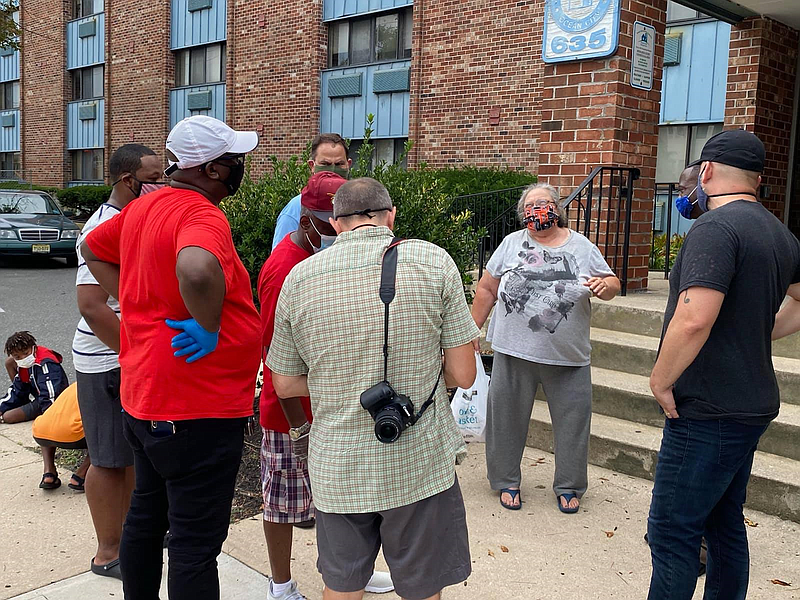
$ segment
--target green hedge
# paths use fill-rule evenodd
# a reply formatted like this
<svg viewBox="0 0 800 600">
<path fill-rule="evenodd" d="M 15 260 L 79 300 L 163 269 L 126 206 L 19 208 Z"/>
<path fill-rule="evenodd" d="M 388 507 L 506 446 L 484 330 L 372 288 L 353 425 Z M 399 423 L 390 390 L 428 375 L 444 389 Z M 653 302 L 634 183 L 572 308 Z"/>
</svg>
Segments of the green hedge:
<svg viewBox="0 0 800 600">
<path fill-rule="evenodd" d="M 399 237 L 423 239 L 443 247 L 454 260 L 461 273 L 465 286 L 472 283 L 471 272 L 474 268 L 475 251 L 482 231 L 477 231 L 470 223 L 471 212 L 454 207 L 455 196 L 525 185 L 536 180 L 535 175 L 521 171 L 482 169 L 474 167 L 435 169 L 422 165 L 412 170 L 403 169 L 398 163 L 372 165 L 371 130 L 368 126 L 359 154 L 354 160 L 351 177 L 370 176 L 382 182 L 387 188 L 397 209 L 395 232 Z M 309 152 L 307 148 L 302 156 L 283 161 L 272 156 L 269 170 L 258 179 L 251 178 L 249 161 L 243 185 L 236 195 L 223 201 L 221 205 L 230 223 L 236 247 L 249 273 L 254 287 L 261 267 L 269 255 L 276 221 L 280 212 L 289 200 L 300 192 L 309 177 L 307 163 Z M 412 145 L 407 144 L 406 154 Z"/>
<path fill-rule="evenodd" d="M 83 186 L 78 186 L 57 190 L 56 194 L 60 204 L 66 210 L 73 211 L 80 218 L 87 218 L 97 210 L 110 197 L 111 191 L 111 186 L 98 186 L 87 185 Z"/>
</svg>

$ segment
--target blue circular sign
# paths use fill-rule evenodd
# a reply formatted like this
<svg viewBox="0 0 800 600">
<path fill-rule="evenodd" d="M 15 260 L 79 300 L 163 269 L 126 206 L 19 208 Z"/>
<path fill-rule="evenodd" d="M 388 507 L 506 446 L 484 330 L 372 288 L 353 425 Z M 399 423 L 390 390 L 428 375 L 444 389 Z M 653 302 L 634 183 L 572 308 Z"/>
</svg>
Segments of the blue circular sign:
<svg viewBox="0 0 800 600">
<path fill-rule="evenodd" d="M 611 5 L 611 0 L 550 0 L 550 10 L 553 17 L 560 29 L 566 32 L 581 32 L 590 29 L 602 20 L 608 11 Z M 570 5 L 577 1 L 582 2 L 581 8 L 591 6 L 592 3 L 597 2 L 593 10 L 587 15 L 581 18 L 569 17 L 562 4 L 567 1 Z"/>
</svg>

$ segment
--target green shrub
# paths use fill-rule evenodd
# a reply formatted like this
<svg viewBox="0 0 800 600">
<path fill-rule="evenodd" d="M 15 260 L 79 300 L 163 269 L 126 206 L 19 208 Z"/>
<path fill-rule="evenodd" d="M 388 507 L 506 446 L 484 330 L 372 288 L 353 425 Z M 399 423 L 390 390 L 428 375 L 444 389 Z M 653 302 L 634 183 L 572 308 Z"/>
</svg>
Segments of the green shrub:
<svg viewBox="0 0 800 600">
<path fill-rule="evenodd" d="M 270 157 L 270 169 L 257 180 L 251 178 L 251 158 L 248 156 L 246 171 L 241 187 L 235 196 L 226 198 L 219 207 L 225 212 L 231 227 L 234 243 L 251 279 L 254 289 L 260 269 L 270 254 L 275 225 L 280 212 L 290 199 L 298 194 L 308 179 L 307 152 L 301 157 L 293 157 L 286 161 L 278 160 L 275 156 Z"/>
<path fill-rule="evenodd" d="M 460 272 L 465 287 L 472 283 L 471 271 L 474 267 L 475 253 L 481 231 L 476 231 L 471 224 L 471 213 L 467 210 L 459 210 L 454 207 L 454 196 L 447 180 L 440 176 L 440 170 L 430 169 L 423 165 L 413 170 L 403 169 L 400 165 L 404 156 L 399 157 L 394 164 L 379 163 L 373 167 L 370 160 L 372 154 L 370 114 L 363 144 L 360 148 L 352 176 L 371 176 L 385 185 L 397 209 L 395 232 L 398 237 L 421 239 L 431 242 L 445 249 L 453 259 Z M 412 143 L 407 141 L 404 154 L 410 150 Z"/>
<path fill-rule="evenodd" d="M 481 168 L 469 166 L 454 168 L 435 169 L 436 176 L 443 181 L 445 192 L 453 196 L 458 196 L 525 186 L 537 181 L 536 175 L 520 170 L 512 170 L 493 168 Z"/>
<path fill-rule="evenodd" d="M 663 270 L 665 266 L 666 243 L 667 233 L 654 236 L 652 246 L 649 263 L 650 270 Z M 670 252 L 669 267 L 672 267 L 686 236 L 675 233 L 670 240 Z"/>
<path fill-rule="evenodd" d="M 80 218 L 87 218 L 99 208 L 110 197 L 111 191 L 111 186 L 102 186 L 84 185 L 61 189 L 56 191 L 57 198 L 64 210 L 72 211 Z"/>
<path fill-rule="evenodd" d="M 350 178 L 369 176 L 383 182 L 397 208 L 395 231 L 399 237 L 421 239 L 432 242 L 446 250 L 455 261 L 466 287 L 471 283 L 478 240 L 483 231 L 477 231 L 471 222 L 472 215 L 467 205 L 453 201 L 457 196 L 529 184 L 536 180 L 535 176 L 525 172 L 471 167 L 439 169 L 429 168 L 424 164 L 413 170 L 403 169 L 400 165 L 404 157 L 400 156 L 395 164 L 372 164 L 373 147 L 370 141 L 372 120 L 369 116 L 364 141 L 354 159 Z M 290 199 L 299 193 L 309 177 L 307 162 L 310 152 L 308 147 L 302 156 L 283 161 L 271 156 L 269 170 L 258 179 L 251 178 L 249 161 L 241 188 L 235 196 L 225 199 L 220 206 L 226 214 L 230 223 L 235 245 L 255 287 L 260 269 L 269 255 L 276 221 L 280 212 Z M 411 147 L 410 141 L 406 146 L 406 154 Z"/>
</svg>

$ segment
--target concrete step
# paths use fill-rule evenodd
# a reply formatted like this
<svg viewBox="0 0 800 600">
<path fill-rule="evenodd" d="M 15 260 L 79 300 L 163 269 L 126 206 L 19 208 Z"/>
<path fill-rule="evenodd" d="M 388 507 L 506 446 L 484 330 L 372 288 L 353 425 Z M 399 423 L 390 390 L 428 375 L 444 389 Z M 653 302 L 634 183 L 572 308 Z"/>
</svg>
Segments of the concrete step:
<svg viewBox="0 0 800 600">
<path fill-rule="evenodd" d="M 596 367 L 592 367 L 593 392 L 592 405 L 593 413 L 626 420 L 634 424 L 640 424 L 659 428 L 663 426 L 664 418 L 650 391 L 649 378 Z M 800 444 L 796 444 L 800 436 L 800 405 L 782 404 L 779 416 L 772 422 L 762 437 L 759 446 L 761 451 L 800 461 Z M 546 400 L 540 387 L 537 397 L 542 400 Z M 796 467 L 800 473 L 800 463 Z"/>
<path fill-rule="evenodd" d="M 652 337 L 660 338 L 663 325 L 663 307 L 659 308 L 657 304 L 649 305 L 641 297 L 635 305 L 630 304 L 636 300 L 635 296 L 630 296 L 621 300 L 629 303 L 603 302 L 593 302 L 592 307 L 592 326 L 601 329 Z M 773 342 L 773 356 L 800 359 L 800 332 Z"/>
<path fill-rule="evenodd" d="M 659 338 L 662 332 L 663 320 L 663 308 L 625 305 L 613 302 L 593 302 L 591 325 L 596 328 Z"/>
<path fill-rule="evenodd" d="M 597 367 L 616 370 L 637 375 L 649 376 L 656 358 L 659 340 L 655 337 L 596 328 L 592 328 L 590 333 L 592 345 L 592 364 Z M 773 363 L 781 393 L 783 403 L 800 404 L 800 359 L 774 356 Z"/>
<path fill-rule="evenodd" d="M 653 479 L 661 440 L 661 429 L 599 414 L 593 414 L 589 459 L 592 464 L 637 477 Z M 748 489 L 747 507 L 800 523 L 800 465 L 797 461 L 767 453 L 757 451 Z M 535 403 L 526 445 L 547 451 L 553 452 L 552 427 L 549 414 L 545 403 Z"/>
</svg>

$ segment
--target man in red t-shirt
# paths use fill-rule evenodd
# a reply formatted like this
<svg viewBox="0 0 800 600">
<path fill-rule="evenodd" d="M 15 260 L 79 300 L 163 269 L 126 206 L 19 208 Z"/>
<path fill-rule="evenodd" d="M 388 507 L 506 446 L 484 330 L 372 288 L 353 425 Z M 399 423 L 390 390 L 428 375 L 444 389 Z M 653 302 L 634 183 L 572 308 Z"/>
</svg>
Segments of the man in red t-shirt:
<svg viewBox="0 0 800 600">
<path fill-rule="evenodd" d="M 272 384 L 271 372 L 265 368 L 260 404 L 260 421 L 263 431 L 261 454 L 261 471 L 264 502 L 263 526 L 268 548 L 272 576 L 267 600 L 298 600 L 304 597 L 297 590 L 297 584 L 291 577 L 292 525 L 304 526 L 313 524 L 314 512 L 307 464 L 294 455 L 288 433 L 289 426 Z M 261 307 L 261 325 L 263 356 L 265 360 L 273 336 L 275 309 L 284 280 L 295 265 L 330 245 L 337 234 L 327 219 L 333 215 L 332 198 L 338 188 L 347 181 L 339 175 L 327 170 L 313 175 L 301 193 L 301 212 L 298 229 L 285 237 L 274 249 L 262 268 L 258 280 L 258 294 Z M 305 420 L 312 422 L 310 399 L 301 398 Z"/>
<path fill-rule="evenodd" d="M 125 413 L 124 432 L 134 451 L 135 487 L 123 531 L 119 557 L 126 600 L 158 598 L 162 568 L 162 540 L 169 527 L 169 597 L 173 600 L 218 600 L 219 588 L 216 559 L 227 534 L 235 481 L 240 462 L 246 418 L 252 414 L 252 396 L 259 363 L 258 314 L 253 304 L 249 277 L 234 248 L 229 224 L 217 204 L 238 189 L 244 170 L 244 156 L 259 144 L 256 132 L 236 132 L 217 119 L 197 115 L 179 122 L 168 135 L 166 146 L 171 165 L 164 174 L 172 177 L 171 186 L 142 197 L 90 232 L 81 252 L 98 283 L 119 301 L 122 316 L 120 337 L 121 401 Z"/>
</svg>

